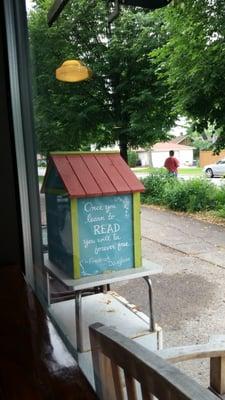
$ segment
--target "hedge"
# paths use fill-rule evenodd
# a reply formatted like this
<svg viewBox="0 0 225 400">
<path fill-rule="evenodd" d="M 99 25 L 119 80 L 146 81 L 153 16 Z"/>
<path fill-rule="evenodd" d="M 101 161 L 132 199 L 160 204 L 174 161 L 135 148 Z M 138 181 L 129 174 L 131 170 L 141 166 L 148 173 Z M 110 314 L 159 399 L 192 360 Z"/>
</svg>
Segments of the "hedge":
<svg viewBox="0 0 225 400">
<path fill-rule="evenodd" d="M 142 203 L 149 204 L 154 204 L 166 206 L 173 210 L 189 212 L 195 212 L 209 210 L 217 210 L 219 216 L 225 217 L 225 187 L 219 188 L 205 178 L 196 178 L 188 180 L 182 180 L 169 176 L 165 170 L 160 170 L 155 172 L 154 172 L 146 178 L 142 180 L 145 187 L 145 191 L 142 195 Z"/>
</svg>

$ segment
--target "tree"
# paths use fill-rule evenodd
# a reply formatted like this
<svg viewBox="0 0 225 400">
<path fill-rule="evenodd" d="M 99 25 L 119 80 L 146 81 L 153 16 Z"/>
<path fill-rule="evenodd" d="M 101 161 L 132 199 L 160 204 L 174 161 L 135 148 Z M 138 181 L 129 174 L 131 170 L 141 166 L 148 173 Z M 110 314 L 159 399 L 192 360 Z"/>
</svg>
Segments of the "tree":
<svg viewBox="0 0 225 400">
<path fill-rule="evenodd" d="M 156 68 L 148 54 L 162 43 L 163 37 L 159 33 L 162 22 L 163 14 L 162 10 L 152 13 L 139 12 L 135 9 L 124 9 L 120 16 L 113 25 L 111 36 L 106 32 L 106 20 L 107 12 L 105 0 L 99 0 L 88 2 L 84 0 L 76 0 L 68 4 L 57 23 L 52 28 L 48 28 L 46 22 L 46 15 L 50 0 L 36 0 L 36 7 L 29 16 L 29 23 L 31 43 L 36 75 L 36 86 L 35 107 L 40 151 L 45 153 L 51 150 L 73 150 L 90 143 L 95 143 L 99 146 L 110 145 L 118 141 L 120 146 L 122 156 L 127 160 L 127 151 L 128 147 L 151 145 L 158 141 L 167 139 L 167 131 L 172 126 L 175 116 L 171 111 L 171 101 L 167 88 L 163 81 L 156 76 Z M 82 82 L 78 84 L 68 84 L 57 82 L 54 76 L 54 71 L 64 60 L 71 58 L 82 59 L 94 72 L 93 79 L 88 82 Z"/>
<path fill-rule="evenodd" d="M 216 132 L 217 139 L 213 144 L 214 150 L 218 152 L 220 149 L 225 147 L 225 39 L 225 4 L 224 0 L 187 0 L 184 2 L 180 2 L 174 7 L 170 7 L 165 10 L 165 23 L 162 27 L 162 33 L 167 34 L 168 39 L 159 50 L 154 51 L 159 75 L 166 80 L 170 88 L 171 95 L 173 96 L 175 107 L 174 111 L 181 115 L 184 115 L 193 120 L 193 128 L 204 136 L 204 132 L 208 129 Z"/>
</svg>

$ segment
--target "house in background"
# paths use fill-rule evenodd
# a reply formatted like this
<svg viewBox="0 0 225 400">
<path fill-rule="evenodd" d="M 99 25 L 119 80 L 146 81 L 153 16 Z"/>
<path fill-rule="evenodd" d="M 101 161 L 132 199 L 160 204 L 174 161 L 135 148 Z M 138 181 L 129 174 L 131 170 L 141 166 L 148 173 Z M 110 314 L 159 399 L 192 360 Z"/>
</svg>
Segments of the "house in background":
<svg viewBox="0 0 225 400">
<path fill-rule="evenodd" d="M 182 136 L 173 137 L 175 138 L 171 139 L 170 143 L 174 143 L 187 146 L 191 146 L 192 144 L 190 137 L 191 136 L 185 135 L 180 135 Z"/>
<path fill-rule="evenodd" d="M 209 164 L 213 164 L 220 160 L 225 159 L 225 150 L 222 150 L 219 155 L 213 154 L 214 153 L 210 150 L 200 150 L 200 154 L 199 161 L 200 167 L 202 167 L 202 168 Z"/>
<path fill-rule="evenodd" d="M 181 166 L 193 166 L 193 155 L 194 147 L 175 143 L 171 141 L 169 142 L 164 142 L 155 144 L 150 150 L 144 149 L 137 149 L 138 156 L 141 162 L 142 166 L 147 166 L 151 165 L 159 168 L 164 166 L 165 159 L 169 156 L 169 151 L 174 149 L 175 156 L 179 161 Z"/>
</svg>

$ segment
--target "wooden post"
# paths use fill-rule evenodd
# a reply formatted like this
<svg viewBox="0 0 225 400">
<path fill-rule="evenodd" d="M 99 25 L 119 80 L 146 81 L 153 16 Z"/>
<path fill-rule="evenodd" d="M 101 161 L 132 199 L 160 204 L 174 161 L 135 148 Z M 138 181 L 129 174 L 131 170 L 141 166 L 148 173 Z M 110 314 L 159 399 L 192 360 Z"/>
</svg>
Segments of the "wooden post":
<svg viewBox="0 0 225 400">
<path fill-rule="evenodd" d="M 210 387 L 220 395 L 225 394 L 225 357 L 216 357 L 210 359 Z"/>
</svg>

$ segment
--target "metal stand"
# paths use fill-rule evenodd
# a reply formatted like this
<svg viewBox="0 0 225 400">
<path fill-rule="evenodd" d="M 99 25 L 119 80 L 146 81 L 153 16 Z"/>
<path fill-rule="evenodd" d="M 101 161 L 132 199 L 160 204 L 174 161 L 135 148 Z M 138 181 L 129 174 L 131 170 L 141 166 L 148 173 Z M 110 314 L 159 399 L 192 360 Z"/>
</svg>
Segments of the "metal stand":
<svg viewBox="0 0 225 400">
<path fill-rule="evenodd" d="M 75 318 L 76 324 L 75 324 L 77 344 L 77 350 L 81 352 L 83 351 L 82 332 L 82 308 L 81 310 L 82 304 L 82 294 L 79 290 L 78 292 L 75 292 Z"/>
<path fill-rule="evenodd" d="M 72 298 L 75 300 L 75 327 L 76 335 L 77 351 L 82 353 L 84 351 L 82 325 L 82 297 L 94 294 L 94 289 L 98 286 L 102 287 L 102 292 L 106 294 L 110 289 L 109 285 L 124 280 L 129 280 L 143 277 L 148 286 L 149 306 L 150 315 L 149 318 L 149 332 L 155 332 L 155 326 L 153 304 L 153 296 L 152 283 L 150 277 L 150 275 L 158 273 L 162 271 L 161 267 L 149 261 L 147 266 L 141 268 L 131 269 L 125 271 L 121 271 L 90 277 L 86 277 L 74 280 L 67 277 L 63 278 L 62 273 L 54 266 L 49 261 L 45 263 L 47 283 L 48 297 L 49 305 L 55 302 L 51 297 L 50 277 L 54 277 L 56 279 L 67 288 L 71 290 L 70 294 L 63 292 L 56 302 L 63 301 L 62 302 Z"/>
<path fill-rule="evenodd" d="M 153 309 L 153 291 L 152 284 L 151 280 L 149 276 L 144 277 L 144 279 L 146 282 L 148 286 L 149 294 L 149 320 L 150 324 L 149 328 L 150 332 L 154 332 L 155 330 L 154 312 Z"/>
</svg>

